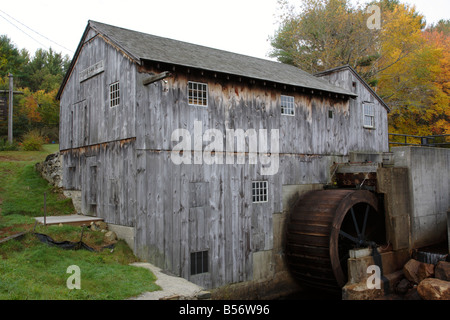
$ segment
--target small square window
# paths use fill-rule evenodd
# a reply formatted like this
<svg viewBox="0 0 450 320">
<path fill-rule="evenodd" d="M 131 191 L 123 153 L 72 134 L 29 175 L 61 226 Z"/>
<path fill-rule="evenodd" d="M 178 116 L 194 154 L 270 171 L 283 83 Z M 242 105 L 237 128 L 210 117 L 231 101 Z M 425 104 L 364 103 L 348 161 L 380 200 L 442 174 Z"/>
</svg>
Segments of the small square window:
<svg viewBox="0 0 450 320">
<path fill-rule="evenodd" d="M 110 85 L 109 94 L 110 107 L 114 107 L 119 105 L 120 103 L 120 93 L 119 82 L 115 82 Z"/>
<path fill-rule="evenodd" d="M 328 118 L 333 119 L 334 115 L 334 112 L 331 108 L 328 112 Z"/>
<path fill-rule="evenodd" d="M 208 251 L 202 251 L 198 252 L 191 252 L 191 275 L 199 274 L 208 272 Z"/>
<path fill-rule="evenodd" d="M 294 114 L 294 106 L 295 106 L 294 102 L 294 98 L 293 96 L 289 96 L 281 95 L 281 114 L 285 115 L 289 115 L 293 116 Z"/>
<path fill-rule="evenodd" d="M 373 104 L 372 104 L 367 103 L 363 104 L 363 126 L 366 128 L 374 128 L 375 126 L 375 109 Z"/>
<path fill-rule="evenodd" d="M 208 88 L 207 84 L 203 83 L 193 82 L 188 82 L 188 101 L 189 105 L 198 106 L 207 106 L 208 104 Z"/>
<path fill-rule="evenodd" d="M 266 181 L 253 181 L 252 184 L 252 202 L 255 203 L 261 203 L 268 202 L 268 182 Z"/>
</svg>

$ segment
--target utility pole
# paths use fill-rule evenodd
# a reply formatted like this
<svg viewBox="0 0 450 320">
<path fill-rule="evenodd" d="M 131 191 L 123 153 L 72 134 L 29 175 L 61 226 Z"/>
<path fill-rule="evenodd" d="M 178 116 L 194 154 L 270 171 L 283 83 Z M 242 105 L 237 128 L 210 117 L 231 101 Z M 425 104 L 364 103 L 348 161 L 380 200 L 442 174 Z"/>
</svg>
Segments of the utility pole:
<svg viewBox="0 0 450 320">
<path fill-rule="evenodd" d="M 10 72 L 8 76 L 9 78 L 9 105 L 8 124 L 8 139 L 9 143 L 13 144 L 13 76 Z"/>
</svg>

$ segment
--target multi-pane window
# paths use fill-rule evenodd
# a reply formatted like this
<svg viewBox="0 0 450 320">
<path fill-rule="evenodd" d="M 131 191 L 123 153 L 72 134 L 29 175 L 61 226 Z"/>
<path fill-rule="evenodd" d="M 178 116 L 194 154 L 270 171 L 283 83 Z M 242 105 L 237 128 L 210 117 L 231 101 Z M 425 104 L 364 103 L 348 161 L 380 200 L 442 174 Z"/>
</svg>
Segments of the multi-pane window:
<svg viewBox="0 0 450 320">
<path fill-rule="evenodd" d="M 110 84 L 109 91 L 109 95 L 110 107 L 114 107 L 119 105 L 120 103 L 120 93 L 119 82 L 115 82 L 115 83 Z"/>
<path fill-rule="evenodd" d="M 198 252 L 191 252 L 191 270 L 190 274 L 192 275 L 209 272 L 208 271 L 208 251 L 202 251 Z"/>
<path fill-rule="evenodd" d="M 268 202 L 268 182 L 266 181 L 253 181 L 252 184 L 252 202 L 255 203 L 259 203 Z"/>
<path fill-rule="evenodd" d="M 375 109 L 373 104 L 370 104 L 366 103 L 364 104 L 363 105 L 363 126 L 367 128 L 374 128 L 375 126 Z"/>
<path fill-rule="evenodd" d="M 289 96 L 281 95 L 281 114 L 288 115 L 294 115 L 294 98 L 293 96 Z"/>
<path fill-rule="evenodd" d="M 188 82 L 188 99 L 189 105 L 200 106 L 207 106 L 208 104 L 208 88 L 207 84 L 203 83 L 193 82 Z"/>
</svg>

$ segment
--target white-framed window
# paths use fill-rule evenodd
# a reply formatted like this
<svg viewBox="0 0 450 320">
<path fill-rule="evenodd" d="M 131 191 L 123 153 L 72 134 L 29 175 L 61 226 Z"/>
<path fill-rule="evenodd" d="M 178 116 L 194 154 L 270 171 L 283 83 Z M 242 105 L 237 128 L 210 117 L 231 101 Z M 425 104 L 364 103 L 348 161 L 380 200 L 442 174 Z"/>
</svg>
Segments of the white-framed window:
<svg viewBox="0 0 450 320">
<path fill-rule="evenodd" d="M 188 101 L 189 105 L 198 106 L 208 106 L 208 85 L 204 83 L 195 82 L 189 81 L 188 84 Z"/>
<path fill-rule="evenodd" d="M 208 251 L 202 251 L 198 252 L 191 252 L 190 257 L 191 272 L 189 273 L 192 275 L 209 272 L 208 271 Z"/>
<path fill-rule="evenodd" d="M 252 202 L 255 203 L 261 203 L 268 202 L 268 182 L 266 181 L 253 181 L 252 184 Z"/>
<path fill-rule="evenodd" d="M 364 103 L 363 106 L 363 126 L 366 128 L 375 128 L 375 109 L 374 104 L 370 103 Z"/>
<path fill-rule="evenodd" d="M 110 107 L 114 107 L 119 106 L 120 102 L 120 88 L 119 83 L 118 81 L 111 84 L 110 83 L 109 90 L 109 95 Z"/>
<path fill-rule="evenodd" d="M 294 101 L 294 97 L 292 96 L 281 95 L 281 114 L 285 115 L 289 115 L 294 116 L 295 110 L 294 105 L 295 107 Z"/>
</svg>

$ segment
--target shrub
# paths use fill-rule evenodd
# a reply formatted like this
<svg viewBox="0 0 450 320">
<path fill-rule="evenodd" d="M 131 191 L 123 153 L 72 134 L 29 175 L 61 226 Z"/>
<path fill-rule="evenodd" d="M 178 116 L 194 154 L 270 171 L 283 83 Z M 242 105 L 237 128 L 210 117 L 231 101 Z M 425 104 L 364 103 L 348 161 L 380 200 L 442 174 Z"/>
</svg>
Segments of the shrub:
<svg viewBox="0 0 450 320">
<path fill-rule="evenodd" d="M 5 139 L 0 139 L 0 151 L 16 151 L 18 150 L 18 146 L 16 142 L 11 143 Z"/>
<path fill-rule="evenodd" d="M 38 131 L 30 131 L 23 136 L 22 147 L 24 151 L 38 151 L 42 149 L 42 145 L 44 144 L 44 138 L 40 135 Z"/>
</svg>

